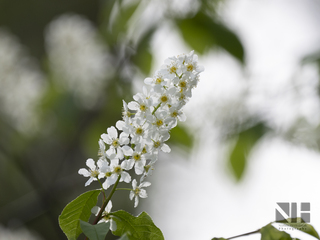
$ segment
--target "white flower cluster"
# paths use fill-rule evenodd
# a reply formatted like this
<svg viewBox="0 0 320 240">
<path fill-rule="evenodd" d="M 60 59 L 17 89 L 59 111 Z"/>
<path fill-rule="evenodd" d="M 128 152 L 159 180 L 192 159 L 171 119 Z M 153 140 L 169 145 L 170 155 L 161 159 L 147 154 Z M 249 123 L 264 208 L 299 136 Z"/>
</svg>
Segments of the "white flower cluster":
<svg viewBox="0 0 320 240">
<path fill-rule="evenodd" d="M 102 185 L 104 189 L 107 189 L 115 183 L 120 176 L 120 182 L 130 183 L 133 177 L 127 172 L 133 168 L 136 174 L 141 176 L 139 186 L 135 178 L 132 182 L 132 189 L 129 196 L 131 200 L 135 199 L 135 208 L 138 204 L 138 197 L 145 198 L 147 197 L 146 191 L 141 188 L 150 186 L 150 182 L 144 182 L 145 178 L 150 175 L 158 158 L 158 153 L 160 150 L 167 153 L 172 149 L 165 143 L 170 137 L 170 130 L 177 125 L 177 120 L 185 121 L 186 117 L 182 111 L 182 108 L 191 96 L 191 91 L 197 84 L 199 80 L 199 73 L 203 71 L 203 67 L 198 65 L 198 57 L 192 52 L 167 59 L 161 69 L 156 72 L 153 78 L 146 78 L 144 81 L 148 88 L 144 85 L 143 92 L 133 96 L 134 101 L 127 103 L 123 100 L 123 120 L 118 121 L 115 127 L 113 126 L 107 129 L 107 133 L 102 134 L 99 141 L 100 151 L 100 159 L 96 162 L 91 158 L 87 160 L 86 164 L 90 169 L 81 168 L 78 173 L 89 178 L 85 185 L 87 186 L 93 181 L 104 178 L 106 178 Z"/>
<path fill-rule="evenodd" d="M 28 54 L 24 47 L 12 34 L 1 28 L 0 29 L 0 113 L 8 119 L 8 123 L 17 128 L 17 130 L 26 135 L 33 134 L 39 129 L 39 124 L 40 120 L 37 108 L 46 90 L 46 85 L 44 75 L 40 70 L 36 61 L 31 57 Z"/>
<path fill-rule="evenodd" d="M 100 96 L 102 96 L 107 77 L 106 76 L 110 75 L 110 70 L 107 57 L 108 57 L 107 50 L 99 37 L 97 31 L 91 22 L 82 16 L 71 14 L 64 14 L 51 22 L 46 31 L 46 45 L 50 69 L 54 76 L 54 81 L 59 87 L 74 93 L 75 97 L 81 105 L 86 108 L 91 108 L 96 104 Z"/>
</svg>

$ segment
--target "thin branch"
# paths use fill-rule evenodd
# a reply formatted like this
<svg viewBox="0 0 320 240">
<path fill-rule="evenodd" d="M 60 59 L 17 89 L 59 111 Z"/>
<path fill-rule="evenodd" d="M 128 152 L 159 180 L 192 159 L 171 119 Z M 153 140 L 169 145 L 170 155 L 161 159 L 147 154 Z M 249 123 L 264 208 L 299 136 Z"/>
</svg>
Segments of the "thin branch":
<svg viewBox="0 0 320 240">
<path fill-rule="evenodd" d="M 239 235 L 228 238 L 227 237 L 228 240 L 240 237 L 249 235 L 257 233 L 261 233 L 260 232 L 261 229 L 257 229 L 259 230 L 254 231 Z"/>
</svg>

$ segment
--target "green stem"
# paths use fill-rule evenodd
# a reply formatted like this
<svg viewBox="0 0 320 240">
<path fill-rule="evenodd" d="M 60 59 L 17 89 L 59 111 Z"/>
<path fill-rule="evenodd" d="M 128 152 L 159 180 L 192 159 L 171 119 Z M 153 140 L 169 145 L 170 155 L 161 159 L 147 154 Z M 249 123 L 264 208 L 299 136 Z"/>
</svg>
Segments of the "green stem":
<svg viewBox="0 0 320 240">
<path fill-rule="evenodd" d="M 181 79 L 183 75 L 182 73 L 180 77 L 175 71 L 176 76 L 180 78 L 178 79 Z"/>
<path fill-rule="evenodd" d="M 93 224 L 93 225 L 97 224 L 97 223 L 101 218 L 103 212 L 108 203 L 116 190 L 116 188 L 120 180 L 121 176 L 122 175 L 119 175 L 117 180 L 114 185 L 109 195 L 103 203 L 103 204 Z"/>
<path fill-rule="evenodd" d="M 228 240 L 240 237 L 249 235 L 257 233 L 261 233 L 260 232 L 261 229 L 257 229 L 259 230 L 254 231 L 239 235 L 228 238 L 226 239 Z"/>
<path fill-rule="evenodd" d="M 125 190 L 132 191 L 134 189 L 126 188 L 117 188 L 116 191 L 119 190 Z"/>
<path fill-rule="evenodd" d="M 154 114 L 161 105 L 161 101 L 155 108 L 152 113 L 153 116 Z"/>
</svg>

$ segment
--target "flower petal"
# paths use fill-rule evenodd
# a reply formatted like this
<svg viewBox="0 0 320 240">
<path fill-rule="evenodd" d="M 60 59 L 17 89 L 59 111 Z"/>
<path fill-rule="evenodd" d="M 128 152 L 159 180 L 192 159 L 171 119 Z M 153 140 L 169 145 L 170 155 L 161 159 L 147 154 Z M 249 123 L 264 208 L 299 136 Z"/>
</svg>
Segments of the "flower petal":
<svg viewBox="0 0 320 240">
<path fill-rule="evenodd" d="M 104 133 L 101 135 L 101 139 L 106 143 L 110 145 L 111 143 L 112 145 L 112 140 L 108 134 Z"/>
<path fill-rule="evenodd" d="M 96 168 L 95 162 L 92 158 L 88 158 L 90 159 L 87 159 L 86 164 L 91 170 L 95 170 Z"/>
<path fill-rule="evenodd" d="M 89 179 L 85 184 L 85 186 L 87 186 L 91 184 L 94 179 L 95 178 L 91 177 Z"/>
<path fill-rule="evenodd" d="M 122 171 L 121 176 L 120 182 L 121 180 L 127 183 L 129 183 L 131 181 L 131 177 L 130 174 L 124 171 Z"/>
<path fill-rule="evenodd" d="M 128 108 L 132 110 L 139 110 L 139 106 L 141 106 L 136 102 L 132 101 L 128 103 Z"/>
<path fill-rule="evenodd" d="M 141 189 L 140 188 L 139 197 L 143 198 L 147 198 L 148 197 L 147 193 L 145 189 Z"/>
<path fill-rule="evenodd" d="M 116 122 L 116 125 L 117 129 L 122 130 L 125 125 L 126 125 L 124 121 L 120 120 Z"/>
<path fill-rule="evenodd" d="M 168 153 L 172 150 L 171 149 L 168 145 L 164 143 L 161 147 L 161 150 L 166 153 Z"/>
<path fill-rule="evenodd" d="M 146 78 L 144 81 L 145 84 L 150 85 L 153 83 L 153 79 L 151 78 Z"/>
<path fill-rule="evenodd" d="M 107 205 L 105 209 L 106 212 L 110 213 L 112 208 L 112 204 L 111 200 L 110 200 Z"/>
<path fill-rule="evenodd" d="M 133 191 L 130 191 L 129 197 L 131 201 L 135 195 Z"/>
<path fill-rule="evenodd" d="M 79 168 L 78 174 L 83 175 L 85 177 L 89 177 L 91 175 L 89 171 L 87 169 L 83 168 L 81 168 L 80 170 Z"/>
<path fill-rule="evenodd" d="M 96 216 L 97 216 L 101 208 L 97 206 L 95 206 L 91 209 L 91 213 L 92 213 Z"/>
<path fill-rule="evenodd" d="M 112 219 L 110 219 L 110 230 L 112 231 L 116 231 L 117 227 L 116 222 Z"/>
<path fill-rule="evenodd" d="M 128 156 L 132 156 L 133 152 L 132 148 L 128 146 L 123 146 L 122 148 L 124 155 Z"/>
<path fill-rule="evenodd" d="M 139 186 L 140 188 L 145 187 L 147 187 L 151 185 L 151 183 L 149 182 L 142 182 Z"/>
<path fill-rule="evenodd" d="M 135 200 L 134 207 L 137 207 L 139 202 L 139 200 L 138 196 L 135 196 Z"/>
<path fill-rule="evenodd" d="M 118 133 L 115 127 L 113 125 L 111 128 L 110 126 L 107 130 L 108 134 L 111 138 L 116 139 L 118 137 Z"/>
</svg>

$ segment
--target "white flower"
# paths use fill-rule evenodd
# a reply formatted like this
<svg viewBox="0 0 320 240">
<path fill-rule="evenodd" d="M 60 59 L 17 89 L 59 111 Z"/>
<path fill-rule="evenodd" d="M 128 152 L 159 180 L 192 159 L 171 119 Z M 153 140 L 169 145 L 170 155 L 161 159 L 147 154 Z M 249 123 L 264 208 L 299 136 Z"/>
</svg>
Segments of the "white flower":
<svg viewBox="0 0 320 240">
<path fill-rule="evenodd" d="M 169 111 L 169 116 L 166 121 L 168 125 L 172 128 L 174 128 L 177 124 L 177 120 L 184 122 L 186 120 L 186 116 L 181 109 L 182 105 L 183 104 L 178 103 L 170 107 L 168 111 Z"/>
<path fill-rule="evenodd" d="M 146 163 L 146 153 L 148 152 L 144 153 L 144 151 L 145 147 L 141 144 L 137 144 L 135 147 L 135 151 L 133 152 L 132 157 L 128 160 L 127 161 L 128 166 L 127 167 L 131 169 L 134 165 L 136 175 L 140 175 L 143 174 L 144 170 L 144 167 Z"/>
<path fill-rule="evenodd" d="M 173 97 L 175 96 L 176 92 L 177 92 L 176 87 L 173 86 L 167 89 L 164 89 L 164 88 L 161 90 L 160 95 L 158 99 L 157 104 L 160 103 L 161 103 L 162 107 L 164 105 L 168 105 L 172 104 Z"/>
<path fill-rule="evenodd" d="M 144 187 L 147 187 L 151 185 L 151 183 L 149 182 L 141 182 L 139 186 L 137 186 L 137 182 L 135 178 L 132 182 L 132 186 L 133 188 L 130 192 L 129 196 L 130 200 L 135 199 L 134 206 L 135 207 L 137 207 L 139 202 L 139 197 L 142 198 L 147 198 L 147 194 L 145 189 L 141 189 Z"/>
<path fill-rule="evenodd" d="M 198 65 L 198 56 L 196 55 L 194 55 L 194 51 L 192 51 L 185 57 L 184 64 L 185 67 L 187 72 L 190 73 L 192 73 L 194 71 L 197 73 L 203 72 L 204 71 L 204 67 L 200 65 Z"/>
<path fill-rule="evenodd" d="M 100 158 L 98 159 L 105 161 L 107 161 L 108 157 L 107 153 L 106 152 L 106 147 L 104 142 L 102 141 L 104 140 L 99 139 L 98 144 L 99 142 L 99 150 L 98 155 Z"/>
<path fill-rule="evenodd" d="M 90 177 L 88 181 L 85 183 L 85 187 L 86 186 L 90 185 L 92 181 L 96 181 L 99 177 L 99 179 L 103 177 L 103 173 L 100 172 L 95 163 L 93 159 L 89 158 L 88 160 L 87 158 L 86 164 L 89 168 L 89 170 L 85 169 L 86 168 L 81 168 L 78 172 L 79 174 L 84 176 L 86 177 Z"/>
<path fill-rule="evenodd" d="M 128 103 L 128 108 L 132 110 L 137 111 L 136 116 L 137 117 L 146 117 L 147 115 L 151 115 L 150 108 L 152 105 L 152 100 L 151 98 L 147 98 L 144 94 L 139 93 L 135 95 L 133 97 L 135 101 L 132 101 Z"/>
<path fill-rule="evenodd" d="M 153 143 L 152 148 L 157 152 L 160 148 L 163 152 L 168 153 L 172 150 L 170 148 L 167 144 L 163 143 L 168 140 L 170 136 L 168 132 L 164 131 L 165 132 L 155 132 L 151 139 Z"/>
<path fill-rule="evenodd" d="M 165 79 L 164 75 L 166 74 L 166 70 L 162 69 L 158 71 L 157 71 L 153 78 L 146 78 L 144 81 L 144 83 L 153 87 L 156 92 L 160 89 L 167 85 L 169 83 L 169 79 Z"/>
<path fill-rule="evenodd" d="M 128 135 L 123 132 L 120 135 L 118 139 L 118 133 L 117 129 L 113 126 L 107 129 L 108 134 L 102 134 L 101 137 L 104 142 L 110 145 L 110 149 L 113 153 L 114 150 L 117 154 L 118 159 L 122 159 L 124 156 L 123 157 L 123 152 L 121 146 L 129 143 L 129 140 Z"/>
<path fill-rule="evenodd" d="M 124 170 L 130 170 L 126 161 L 122 161 L 121 165 L 120 163 L 119 165 L 119 159 L 115 159 L 113 160 L 112 160 L 110 165 L 109 166 L 108 162 L 104 162 L 102 166 L 100 171 L 105 174 L 105 178 L 106 176 L 107 178 L 103 184 L 103 188 L 106 189 L 107 189 L 116 182 L 119 176 L 121 176 L 120 181 L 120 182 L 124 181 L 124 182 L 128 183 L 131 181 L 131 177 L 129 173 Z"/>
<path fill-rule="evenodd" d="M 74 93 L 78 101 L 83 107 L 90 108 L 95 105 L 103 94 L 107 82 L 106 80 L 112 70 L 108 60 L 108 55 L 106 47 L 100 39 L 96 30 L 90 21 L 78 15 L 70 14 L 64 14 L 51 22 L 46 32 L 46 44 L 49 61 L 48 61 L 51 72 L 57 77 L 52 78 L 58 86 Z"/>
<path fill-rule="evenodd" d="M 132 143 L 136 144 L 141 142 L 142 139 L 145 139 L 149 137 L 149 131 L 148 131 L 151 124 L 146 121 L 146 120 L 139 118 L 135 118 L 132 123 L 130 130 L 131 142 Z"/>
<path fill-rule="evenodd" d="M 155 156 L 156 158 L 152 160 L 145 166 L 144 167 L 144 172 L 141 178 L 140 177 L 140 182 L 143 182 L 146 177 L 151 176 L 153 171 L 154 171 L 154 165 L 157 160 L 157 158 L 158 154 L 155 154 Z"/>
<path fill-rule="evenodd" d="M 164 77 L 172 80 L 173 79 L 177 76 L 180 76 L 182 72 L 181 67 L 180 69 L 181 63 L 181 61 L 177 61 L 179 60 L 175 57 L 171 57 L 171 58 L 165 60 L 165 65 L 162 66 L 162 68 L 166 70 L 164 73 Z"/>
<path fill-rule="evenodd" d="M 129 121 L 131 116 L 136 114 L 130 112 L 127 104 L 123 99 L 123 108 L 122 112 L 123 120 L 125 121 Z M 120 130 L 119 127 L 118 129 Z"/>
<path fill-rule="evenodd" d="M 104 211 L 103 210 L 101 221 L 100 219 L 98 223 L 105 222 L 110 222 L 110 229 L 111 231 L 115 231 L 117 228 L 116 222 L 114 221 L 110 215 L 111 210 L 112 208 L 112 204 L 111 200 L 110 200 L 107 205 Z M 101 209 L 100 207 L 96 206 L 94 206 L 91 210 L 92 213 L 96 216 L 97 216 Z"/>
</svg>

